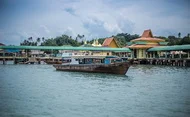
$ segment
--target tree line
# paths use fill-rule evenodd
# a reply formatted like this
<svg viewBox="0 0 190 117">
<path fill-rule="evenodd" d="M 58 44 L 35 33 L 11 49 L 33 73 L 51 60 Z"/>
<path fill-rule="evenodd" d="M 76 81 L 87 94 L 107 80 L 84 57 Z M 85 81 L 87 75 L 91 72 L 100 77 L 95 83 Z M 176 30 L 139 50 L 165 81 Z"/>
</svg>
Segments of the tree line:
<svg viewBox="0 0 190 117">
<path fill-rule="evenodd" d="M 66 34 L 53 38 L 45 39 L 44 37 L 40 38 L 33 39 L 33 37 L 30 37 L 19 44 L 22 46 L 22 45 L 29 46 L 63 46 L 67 45 L 76 47 L 79 46 L 83 45 L 85 41 L 89 44 L 92 44 L 94 40 L 98 40 L 98 41 L 101 45 L 107 37 L 103 38 L 92 39 L 90 40 L 86 40 L 85 35 L 81 35 L 79 34 L 74 38 L 71 36 L 65 35 Z M 164 39 L 167 43 L 168 41 L 168 45 L 179 45 L 190 44 L 190 34 L 185 35 L 187 36 L 181 37 L 181 33 L 178 33 L 178 37 L 172 35 L 167 37 L 161 36 L 157 36 L 157 38 L 159 38 Z M 118 34 L 111 36 L 115 38 L 118 44 L 122 47 L 126 46 L 127 42 L 129 42 L 134 39 L 139 38 L 140 36 L 136 34 L 132 35 L 128 33 L 118 33 Z"/>
</svg>

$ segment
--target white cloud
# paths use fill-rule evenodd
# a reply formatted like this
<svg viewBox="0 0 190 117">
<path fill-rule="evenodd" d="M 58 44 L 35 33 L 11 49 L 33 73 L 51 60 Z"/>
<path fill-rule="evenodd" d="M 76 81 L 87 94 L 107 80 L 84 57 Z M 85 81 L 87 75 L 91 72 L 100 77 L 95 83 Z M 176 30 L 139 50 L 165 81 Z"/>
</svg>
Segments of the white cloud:
<svg viewBox="0 0 190 117">
<path fill-rule="evenodd" d="M 77 34 L 74 30 L 74 29 L 70 27 L 66 27 L 68 28 L 57 31 L 61 34 L 65 34 L 69 36 L 77 36 Z"/>
<path fill-rule="evenodd" d="M 95 37 L 100 36 L 110 36 L 119 33 L 127 31 L 131 31 L 131 29 L 133 25 L 131 25 L 132 23 L 124 17 L 119 14 L 118 11 L 111 7 L 107 4 L 100 0 L 92 1 L 84 0 L 84 1 L 77 2 L 65 4 L 64 8 L 65 7 L 71 10 L 65 10 L 69 13 L 75 16 L 80 20 L 81 20 L 88 32 L 87 35 L 93 37 L 93 34 Z M 124 26 L 121 24 L 127 24 L 127 26 L 131 26 L 128 29 Z M 72 13 L 69 12 L 72 11 Z"/>
<path fill-rule="evenodd" d="M 46 33 L 50 33 L 50 30 L 44 25 L 40 25 L 40 29 L 41 27 L 45 32 Z"/>
<path fill-rule="evenodd" d="M 78 34 L 84 34 L 87 39 L 102 37 L 108 37 L 118 33 L 124 32 L 125 33 L 140 34 L 146 29 L 152 29 L 154 35 L 159 35 L 166 36 L 180 32 L 185 35 L 185 33 L 189 33 L 190 27 L 189 28 L 190 23 L 189 16 L 187 10 L 190 8 L 185 8 L 185 14 L 184 10 L 178 9 L 179 10 L 174 9 L 171 15 L 167 10 L 168 6 L 162 4 L 157 1 L 155 3 L 154 1 L 150 3 L 146 1 L 138 1 L 137 5 L 136 1 L 118 1 L 88 0 L 83 0 L 71 1 L 67 0 L 59 1 L 53 1 L 50 0 L 46 1 L 40 1 L 40 7 L 36 11 L 38 12 L 31 12 L 31 14 L 24 14 L 19 17 L 14 17 L 11 23 L 7 22 L 6 24 L 12 24 L 6 26 L 1 32 L 5 32 L 0 34 L 0 39 L 4 38 L 4 40 L 12 40 L 11 34 L 12 36 L 17 35 L 17 44 L 19 44 L 19 36 L 21 40 L 26 39 L 31 36 L 35 38 L 40 37 L 54 37 L 59 36 L 63 34 L 67 34 L 70 36 L 74 37 Z M 179 18 L 180 14 L 187 17 L 180 16 Z M 151 3 L 153 5 L 147 5 Z M 12 41 L 6 41 L 10 43 Z"/>
</svg>

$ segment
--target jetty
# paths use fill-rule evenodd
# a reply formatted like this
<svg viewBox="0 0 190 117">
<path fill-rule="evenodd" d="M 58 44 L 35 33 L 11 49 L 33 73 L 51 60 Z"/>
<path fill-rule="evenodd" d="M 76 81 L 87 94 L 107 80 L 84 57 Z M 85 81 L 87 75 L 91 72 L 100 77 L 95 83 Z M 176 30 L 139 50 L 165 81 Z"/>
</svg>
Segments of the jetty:
<svg viewBox="0 0 190 117">
<path fill-rule="evenodd" d="M 94 57 L 103 56 L 117 56 L 128 59 L 132 64 L 143 64 L 160 65 L 183 66 L 185 66 L 190 67 L 190 44 L 186 45 L 178 45 L 168 46 L 166 40 L 155 37 L 154 37 L 152 32 L 149 28 L 149 30 L 145 30 L 139 38 L 131 40 L 129 43 L 128 41 L 125 47 L 121 48 L 114 37 L 110 37 L 105 39 L 102 45 L 98 43 L 97 39 L 89 48 L 89 44 L 78 47 L 66 46 L 8 46 L 4 45 L 0 46 L 0 62 L 1 62 L 6 65 L 6 61 L 15 61 L 12 63 L 16 64 L 23 63 L 36 63 L 40 65 L 41 61 L 48 63 L 60 63 L 64 58 L 67 59 L 63 54 L 67 55 L 68 54 L 72 54 L 72 56 L 96 56 Z M 59 55 L 60 56 L 54 55 L 53 51 L 57 51 Z M 51 53 L 46 53 L 42 51 L 48 51 L 46 50 L 53 52 Z"/>
</svg>

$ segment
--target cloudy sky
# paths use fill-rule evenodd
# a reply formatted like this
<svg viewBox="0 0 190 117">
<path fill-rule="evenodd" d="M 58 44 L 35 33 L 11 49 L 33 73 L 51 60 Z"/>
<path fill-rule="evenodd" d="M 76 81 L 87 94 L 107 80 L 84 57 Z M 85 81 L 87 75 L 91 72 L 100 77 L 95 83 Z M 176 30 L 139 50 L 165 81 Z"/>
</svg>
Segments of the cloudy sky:
<svg viewBox="0 0 190 117">
<path fill-rule="evenodd" d="M 9 44 L 19 45 L 20 42 L 27 38 L 32 36 L 33 38 L 42 37 L 49 38 L 59 36 L 63 34 L 66 34 L 74 37 L 78 34 L 84 34 L 87 39 L 89 40 L 93 38 L 108 37 L 122 32 L 127 33 L 133 34 L 137 34 L 141 35 L 145 29 L 151 29 L 154 35 L 160 36 L 177 35 L 179 31 L 183 36 L 188 34 L 186 33 L 190 33 L 190 0 L 0 0 L 0 43 Z"/>
</svg>

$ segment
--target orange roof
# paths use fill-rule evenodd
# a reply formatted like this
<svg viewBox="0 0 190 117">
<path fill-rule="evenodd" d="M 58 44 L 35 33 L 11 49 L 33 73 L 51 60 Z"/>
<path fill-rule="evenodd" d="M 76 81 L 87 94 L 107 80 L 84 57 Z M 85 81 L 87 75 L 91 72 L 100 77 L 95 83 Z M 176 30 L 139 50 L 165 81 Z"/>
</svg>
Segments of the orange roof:
<svg viewBox="0 0 190 117">
<path fill-rule="evenodd" d="M 162 42 L 166 41 L 164 39 L 154 38 L 146 38 L 143 37 L 139 38 L 136 39 L 130 41 L 132 42 L 135 41 L 151 41 Z"/>
<path fill-rule="evenodd" d="M 154 38 L 151 30 L 149 29 L 150 30 L 145 30 L 140 38 L 139 38 L 132 40 L 131 41 L 131 42 L 136 41 L 149 41 L 160 42 L 164 42 L 165 40 L 164 39 Z"/>
<path fill-rule="evenodd" d="M 145 30 L 142 35 L 141 37 L 145 37 L 145 38 L 149 37 L 153 37 L 153 35 L 150 29 L 149 30 Z"/>
<path fill-rule="evenodd" d="M 110 44 L 114 38 L 112 37 L 108 38 L 106 38 L 103 43 L 103 44 L 101 45 L 105 47 L 110 45 Z"/>
<path fill-rule="evenodd" d="M 159 45 L 137 45 L 135 44 L 128 47 L 133 49 L 142 48 L 146 49 L 151 48 Z"/>
</svg>

